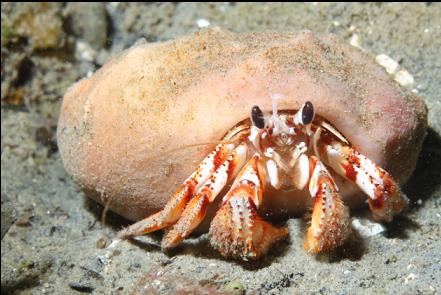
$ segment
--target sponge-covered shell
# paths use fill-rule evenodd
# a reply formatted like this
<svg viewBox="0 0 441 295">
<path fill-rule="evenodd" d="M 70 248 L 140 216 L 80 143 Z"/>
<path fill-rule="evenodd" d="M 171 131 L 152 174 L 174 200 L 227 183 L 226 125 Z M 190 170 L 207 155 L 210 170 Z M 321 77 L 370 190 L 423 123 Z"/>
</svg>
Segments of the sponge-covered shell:
<svg viewBox="0 0 441 295">
<path fill-rule="evenodd" d="M 249 116 L 252 105 L 258 105 L 264 110 L 271 110 L 271 96 L 280 96 L 279 109 L 298 109 L 307 99 L 313 103 L 318 114 L 328 120 L 351 141 L 356 148 L 390 172 L 401 184 L 407 180 L 414 168 L 427 126 L 426 108 L 422 100 L 400 88 L 370 56 L 330 35 L 316 35 L 310 32 L 292 33 L 267 33 L 237 34 L 211 29 L 163 43 L 137 44 L 111 60 L 93 75 L 74 84 L 66 93 L 63 102 L 57 132 L 60 153 L 67 171 L 89 195 L 102 203 L 111 197 L 110 208 L 129 219 L 136 220 L 162 208 L 169 197 L 214 145 L 188 146 L 218 141 L 228 129 Z M 292 192 L 284 192 L 268 201 L 268 208 L 281 208 L 286 211 L 304 210 L 310 203 L 306 196 Z M 346 181 L 339 180 L 343 196 L 350 205 L 359 204 L 362 198 L 356 196 L 359 191 L 351 188 Z"/>
</svg>

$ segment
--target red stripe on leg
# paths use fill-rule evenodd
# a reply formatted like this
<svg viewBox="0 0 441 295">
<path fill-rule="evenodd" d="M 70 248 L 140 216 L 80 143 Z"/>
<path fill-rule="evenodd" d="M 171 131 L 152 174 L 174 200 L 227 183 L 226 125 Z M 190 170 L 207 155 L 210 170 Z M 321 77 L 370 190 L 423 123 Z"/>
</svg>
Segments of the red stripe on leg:
<svg viewBox="0 0 441 295">
<path fill-rule="evenodd" d="M 398 185 L 390 174 L 368 158 L 357 151 L 346 143 L 340 140 L 328 132 L 322 131 L 320 139 L 321 148 L 319 149 L 320 155 L 326 162 L 329 165 L 339 174 L 354 182 L 363 192 L 369 196 L 369 205 L 375 219 L 382 221 L 391 221 L 394 215 L 398 214 L 404 210 L 407 206 L 408 201 L 405 195 L 401 191 Z"/>
<path fill-rule="evenodd" d="M 209 204 L 208 197 L 203 193 L 202 193 L 195 196 L 189 203 L 182 214 L 182 217 L 173 226 L 167 233 L 164 237 L 162 241 L 162 248 L 172 248 L 176 246 L 183 240 L 188 237 L 191 233 L 200 223 L 204 218 L 206 214 L 207 208 L 208 202 Z"/>
<path fill-rule="evenodd" d="M 202 185 L 227 158 L 231 153 L 233 146 L 232 144 L 219 144 L 212 152 L 205 157 L 196 170 L 190 177 L 186 179 L 179 189 L 175 192 L 167 203 L 163 210 L 140 221 L 122 230 L 118 234 L 118 238 L 125 238 L 142 235 L 167 227 L 173 224 L 179 219 L 187 204 L 195 193 Z"/>
</svg>

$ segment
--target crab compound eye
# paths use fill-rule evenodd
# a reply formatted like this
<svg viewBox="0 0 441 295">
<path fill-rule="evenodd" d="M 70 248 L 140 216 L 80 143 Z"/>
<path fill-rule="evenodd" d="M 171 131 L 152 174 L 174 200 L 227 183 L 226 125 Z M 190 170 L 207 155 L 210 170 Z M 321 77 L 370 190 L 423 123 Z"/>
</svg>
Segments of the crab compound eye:
<svg viewBox="0 0 441 295">
<path fill-rule="evenodd" d="M 251 118 L 253 125 L 260 129 L 263 129 L 265 126 L 265 124 L 262 110 L 257 106 L 254 106 L 251 111 Z"/>
<path fill-rule="evenodd" d="M 314 117 L 314 108 L 311 102 L 309 101 L 308 101 L 303 105 L 302 112 L 302 122 L 304 125 L 309 124 L 313 121 Z"/>
</svg>

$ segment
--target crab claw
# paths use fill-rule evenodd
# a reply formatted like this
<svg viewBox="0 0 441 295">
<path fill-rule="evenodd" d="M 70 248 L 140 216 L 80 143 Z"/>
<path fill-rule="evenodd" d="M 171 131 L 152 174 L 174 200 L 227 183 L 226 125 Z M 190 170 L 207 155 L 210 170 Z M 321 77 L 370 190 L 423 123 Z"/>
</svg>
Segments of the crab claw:
<svg viewBox="0 0 441 295">
<path fill-rule="evenodd" d="M 211 245 L 221 253 L 225 257 L 239 257 L 245 260 L 256 259 L 266 253 L 271 245 L 284 238 L 288 235 L 288 230 L 286 227 L 278 228 L 263 220 L 258 216 L 256 207 L 251 199 L 247 196 L 236 195 L 230 198 L 220 209 L 211 223 L 210 232 L 210 237 Z"/>
<path fill-rule="evenodd" d="M 310 160 L 312 173 L 309 184 L 309 189 L 311 194 L 314 199 L 313 210 L 311 224 L 307 231 L 304 247 L 308 252 L 315 253 L 331 250 L 343 244 L 351 232 L 349 213 L 348 209 L 344 204 L 338 192 L 337 186 L 323 164 L 316 158 L 316 157 L 311 156 Z"/>
<path fill-rule="evenodd" d="M 378 171 L 383 182 L 383 186 L 376 189 L 375 194 L 376 198 L 369 198 L 368 202 L 374 218 L 378 220 L 383 221 L 390 222 L 394 216 L 400 213 L 406 209 L 408 204 L 408 200 L 406 196 L 402 193 L 399 187 L 393 178 L 387 172 L 382 169 L 378 167 Z"/>
<path fill-rule="evenodd" d="M 242 170 L 230 190 L 224 198 L 222 206 L 217 213 L 210 226 L 210 239 L 212 246 L 218 250 L 224 257 L 240 257 L 244 260 L 252 259 L 256 259 L 266 253 L 271 245 L 287 236 L 289 231 L 286 227 L 278 228 L 263 220 L 259 216 L 257 212 L 257 206 L 260 205 L 262 192 L 263 174 L 258 172 L 260 169 L 259 156 L 255 155 Z"/>
</svg>

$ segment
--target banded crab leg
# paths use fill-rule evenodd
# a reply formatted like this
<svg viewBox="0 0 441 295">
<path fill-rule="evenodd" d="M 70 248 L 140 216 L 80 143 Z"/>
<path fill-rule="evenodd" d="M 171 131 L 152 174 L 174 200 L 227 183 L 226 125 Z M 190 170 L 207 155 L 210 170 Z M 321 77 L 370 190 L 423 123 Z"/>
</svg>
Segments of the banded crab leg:
<svg viewBox="0 0 441 295">
<path fill-rule="evenodd" d="M 225 186 L 237 173 L 244 164 L 246 160 L 247 148 L 246 144 L 240 144 L 235 149 L 227 160 L 223 164 L 219 166 L 209 179 L 205 182 L 203 186 L 199 188 L 195 195 L 186 206 L 179 219 L 172 227 L 163 238 L 162 243 L 162 248 L 173 248 L 190 235 L 193 230 L 201 223 L 205 216 L 208 204 L 213 202 L 220 192 Z"/>
<path fill-rule="evenodd" d="M 313 208 L 311 224 L 306 233 L 306 239 L 304 243 L 304 248 L 309 252 L 316 253 L 333 249 L 343 244 L 351 232 L 349 212 L 348 208 L 344 205 L 335 183 L 325 166 L 317 157 L 311 156 L 309 160 L 310 164 L 310 176 L 308 188 L 313 199 Z"/>
<path fill-rule="evenodd" d="M 252 259 L 256 259 L 265 254 L 271 245 L 281 239 L 287 236 L 288 230 L 286 227 L 278 228 L 263 220 L 258 214 L 257 210 L 262 201 L 263 186 L 265 182 L 265 175 L 262 169 L 260 154 L 255 154 L 240 172 L 230 189 L 223 199 L 222 205 L 215 216 L 210 227 L 210 241 L 213 247 L 218 250 L 224 257 L 240 257 L 244 260 Z"/>
<path fill-rule="evenodd" d="M 401 192 L 399 186 L 390 174 L 365 156 L 361 154 L 348 144 L 324 129 L 320 137 L 321 144 L 320 154 L 324 161 L 334 169 L 337 173 L 358 185 L 363 192 L 369 196 L 368 203 L 375 219 L 382 221 L 390 222 L 394 216 L 400 213 L 407 207 L 408 201 L 407 197 Z"/>
<path fill-rule="evenodd" d="M 127 238 L 142 235 L 164 228 L 173 224 L 179 219 L 187 204 L 190 201 L 194 194 L 209 178 L 221 165 L 228 157 L 231 153 L 235 145 L 221 143 L 202 161 L 194 173 L 186 179 L 179 189 L 174 193 L 166 205 L 164 209 L 122 230 L 118 234 L 118 238 Z"/>
</svg>

